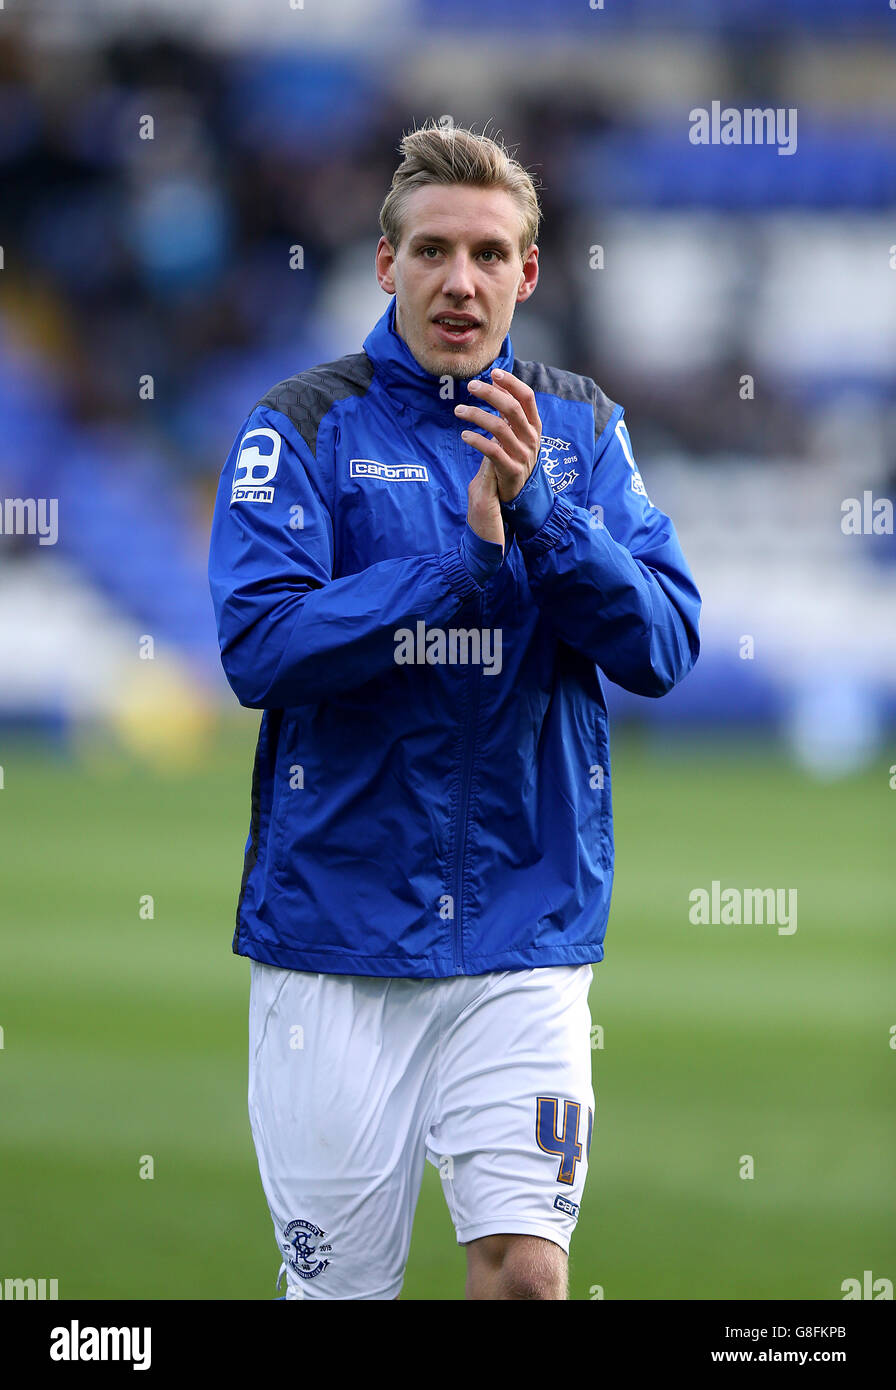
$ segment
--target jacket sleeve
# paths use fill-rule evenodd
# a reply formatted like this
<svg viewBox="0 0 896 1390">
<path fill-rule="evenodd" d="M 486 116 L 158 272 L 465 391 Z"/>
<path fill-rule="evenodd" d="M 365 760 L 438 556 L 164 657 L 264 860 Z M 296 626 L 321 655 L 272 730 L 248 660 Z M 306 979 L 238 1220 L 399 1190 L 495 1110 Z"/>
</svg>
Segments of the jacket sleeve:
<svg viewBox="0 0 896 1390">
<path fill-rule="evenodd" d="M 239 434 L 220 477 L 210 540 L 209 577 L 224 671 L 241 704 L 255 708 L 284 708 L 321 701 L 386 672 L 394 664 L 396 631 L 420 620 L 431 626 L 445 624 L 480 587 L 463 561 L 460 545 L 446 552 L 385 560 L 349 576 L 333 578 L 334 540 L 326 462 L 317 460 L 292 422 L 273 407 L 257 406 Z"/>
<path fill-rule="evenodd" d="M 672 689 L 691 669 L 699 653 L 700 598 L 670 519 L 650 502 L 633 455 L 621 408 L 617 406 L 596 444 L 586 509 L 572 504 L 559 494 L 555 497 L 540 462 L 513 504 L 501 507 L 514 532 L 524 558 L 533 597 L 565 642 L 595 662 L 613 682 L 638 695 L 658 697 Z"/>
</svg>

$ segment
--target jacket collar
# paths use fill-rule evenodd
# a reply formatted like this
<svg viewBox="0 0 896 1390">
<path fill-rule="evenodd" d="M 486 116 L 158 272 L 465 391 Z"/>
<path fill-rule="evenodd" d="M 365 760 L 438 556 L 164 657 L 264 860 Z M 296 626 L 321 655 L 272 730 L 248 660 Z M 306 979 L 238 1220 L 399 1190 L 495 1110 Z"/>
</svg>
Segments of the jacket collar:
<svg viewBox="0 0 896 1390">
<path fill-rule="evenodd" d="M 388 307 L 363 342 L 363 349 L 371 360 L 382 386 L 390 396 L 422 412 L 458 419 L 452 414 L 456 404 L 474 402 L 481 406 L 485 403 L 468 394 L 466 380 L 456 380 L 453 398 L 443 399 L 440 393 L 440 378 L 428 372 L 418 363 L 404 339 L 397 333 L 394 324 L 396 300 L 393 295 Z M 504 338 L 499 355 L 478 375 L 478 379 L 487 380 L 494 367 L 512 372 L 514 357 L 513 347 L 509 334 Z"/>
</svg>

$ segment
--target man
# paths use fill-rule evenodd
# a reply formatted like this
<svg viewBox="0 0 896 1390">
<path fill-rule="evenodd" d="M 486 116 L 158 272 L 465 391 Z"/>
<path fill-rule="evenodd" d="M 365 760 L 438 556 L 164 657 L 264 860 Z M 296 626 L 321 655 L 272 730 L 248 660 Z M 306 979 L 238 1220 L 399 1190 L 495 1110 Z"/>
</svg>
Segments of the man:
<svg viewBox="0 0 896 1390">
<path fill-rule="evenodd" d="M 538 198 L 530 177 L 500 144 L 466 130 L 429 126 L 408 135 L 382 213 L 375 274 L 391 303 L 358 352 L 278 384 L 250 413 L 221 476 L 209 564 L 224 670 L 242 705 L 263 709 L 253 777 L 251 820 L 233 950 L 251 959 L 249 1108 L 260 1171 L 287 1277 L 287 1298 L 388 1299 L 399 1296 L 425 1157 L 437 1166 L 468 1269 L 467 1296 L 476 1299 L 566 1299 L 568 1249 L 582 1198 L 593 1124 L 588 986 L 603 952 L 613 861 L 607 717 L 598 669 L 630 691 L 660 697 L 685 675 L 697 657 L 700 600 L 669 519 L 648 501 L 620 410 L 590 379 L 515 358 L 508 332 L 515 307 L 531 296 L 538 280 Z"/>
</svg>

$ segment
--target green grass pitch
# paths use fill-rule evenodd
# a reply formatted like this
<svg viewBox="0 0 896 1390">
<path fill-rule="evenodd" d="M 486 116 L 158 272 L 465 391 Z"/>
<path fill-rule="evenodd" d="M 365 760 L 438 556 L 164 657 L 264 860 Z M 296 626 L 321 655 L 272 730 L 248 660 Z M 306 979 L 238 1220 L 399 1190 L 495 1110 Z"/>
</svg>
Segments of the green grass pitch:
<svg viewBox="0 0 896 1390">
<path fill-rule="evenodd" d="M 618 1299 L 839 1299 L 842 1281 L 865 1271 L 896 1280 L 893 1155 L 894 807 L 885 766 L 830 784 L 808 781 L 772 747 L 688 742 L 666 750 L 620 735 L 613 750 L 618 871 L 604 964 L 597 966 L 590 1004 L 604 1044 L 593 1052 L 597 1107 L 590 1172 L 570 1263 L 570 1297 Z M 248 815 L 251 757 L 258 717 L 247 714 L 190 772 L 161 774 L 111 756 L 101 761 L 12 748 L 3 755 L 4 868 L 0 1053 L 0 1278 L 58 1278 L 60 1298 L 270 1299 L 279 1262 L 258 1176 L 246 1110 L 248 964 L 229 951 Z M 433 1169 L 427 1164 L 403 1296 L 416 1299 L 462 1299 L 465 1267 Z M 786 937 L 770 926 L 691 925 L 688 894 L 715 879 L 726 886 L 797 888 L 798 930 Z M 155 899 L 152 921 L 138 915 L 143 893 Z M 153 1157 L 153 1180 L 138 1177 L 142 1155 Z M 742 1155 L 753 1157 L 754 1178 L 739 1176 Z"/>
</svg>

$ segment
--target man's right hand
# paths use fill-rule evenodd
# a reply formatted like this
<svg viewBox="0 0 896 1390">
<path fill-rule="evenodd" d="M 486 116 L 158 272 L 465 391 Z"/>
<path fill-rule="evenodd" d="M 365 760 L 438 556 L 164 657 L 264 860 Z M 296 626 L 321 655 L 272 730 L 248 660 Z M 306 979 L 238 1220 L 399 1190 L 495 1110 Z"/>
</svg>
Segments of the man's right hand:
<svg viewBox="0 0 896 1390">
<path fill-rule="evenodd" d="M 484 458 L 477 473 L 469 484 L 467 521 L 472 530 L 483 540 L 504 547 L 505 534 L 496 474 L 491 460 Z"/>
</svg>

